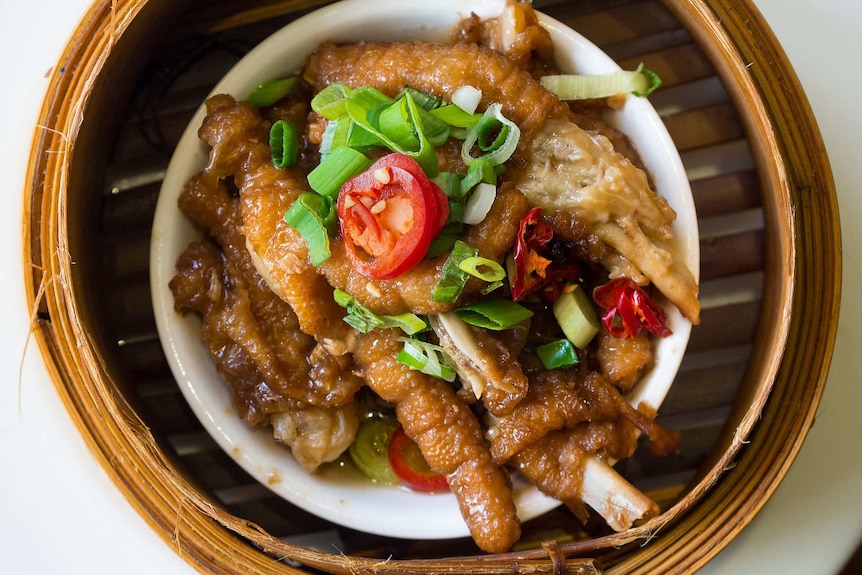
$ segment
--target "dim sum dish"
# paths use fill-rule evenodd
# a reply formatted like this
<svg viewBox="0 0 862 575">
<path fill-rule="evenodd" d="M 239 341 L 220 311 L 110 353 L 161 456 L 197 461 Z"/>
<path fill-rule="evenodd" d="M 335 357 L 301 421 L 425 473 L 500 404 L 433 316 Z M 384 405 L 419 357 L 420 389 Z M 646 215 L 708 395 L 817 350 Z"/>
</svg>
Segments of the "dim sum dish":
<svg viewBox="0 0 862 575">
<path fill-rule="evenodd" d="M 594 513 L 619 532 L 659 514 L 661 509 L 612 467 L 644 443 L 656 458 L 675 452 L 681 436 L 654 422 L 700 316 L 698 232 L 691 193 L 678 153 L 647 97 L 661 82 L 649 69 L 624 70 L 576 32 L 521 2 L 444 0 L 418 3 L 346 0 L 304 16 L 268 38 L 237 64 L 216 87 L 184 133 L 162 185 L 152 233 L 151 282 L 158 329 L 169 362 L 189 404 L 218 444 L 262 484 L 299 507 L 340 525 L 381 535 L 422 540 L 469 536 L 487 553 L 506 552 L 520 540 L 520 524 L 562 504 L 584 521 Z"/>
</svg>

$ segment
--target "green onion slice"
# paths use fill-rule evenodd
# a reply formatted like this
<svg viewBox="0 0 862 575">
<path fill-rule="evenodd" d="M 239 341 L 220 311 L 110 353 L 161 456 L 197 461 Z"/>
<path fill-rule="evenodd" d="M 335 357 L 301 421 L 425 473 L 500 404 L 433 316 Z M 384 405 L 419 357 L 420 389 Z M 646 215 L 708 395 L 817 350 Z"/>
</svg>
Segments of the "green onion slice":
<svg viewBox="0 0 862 575">
<path fill-rule="evenodd" d="M 513 328 L 532 316 L 533 312 L 510 300 L 502 299 L 494 299 L 482 301 L 454 310 L 456 315 L 464 322 L 475 326 L 498 331 Z"/>
<path fill-rule="evenodd" d="M 264 107 L 271 106 L 280 100 L 295 93 L 299 85 L 299 76 L 293 76 L 269 81 L 259 85 L 246 99 L 251 104 L 256 107 Z"/>
<path fill-rule="evenodd" d="M 582 287 L 575 285 L 573 290 L 563 292 L 553 305 L 553 311 L 558 323 L 566 336 L 576 347 L 582 349 L 586 347 L 599 331 L 600 324 L 590 297 Z"/>
<path fill-rule="evenodd" d="M 344 183 L 349 179 L 367 170 L 372 163 L 364 154 L 348 146 L 343 146 L 335 149 L 316 167 L 308 174 L 307 179 L 309 184 L 314 191 L 322 195 L 336 197 Z"/>
<path fill-rule="evenodd" d="M 331 256 L 329 235 L 335 233 L 336 217 L 333 198 L 309 192 L 305 192 L 296 199 L 284 215 L 284 220 L 300 234 L 307 244 L 311 263 L 316 266 L 324 262 Z"/>
<path fill-rule="evenodd" d="M 469 225 L 475 225 L 483 221 L 489 212 L 497 195 L 497 190 L 495 185 L 482 182 L 477 185 L 466 202 L 464 211 L 463 222 Z"/>
<path fill-rule="evenodd" d="M 472 149 L 480 139 L 480 134 L 485 134 L 482 141 L 489 140 L 488 136 L 492 131 L 497 132 L 504 137 L 496 137 L 491 145 L 485 145 L 490 148 L 480 157 L 495 165 L 503 164 L 509 159 L 516 149 L 520 136 L 520 130 L 517 125 L 502 114 L 502 104 L 496 103 L 488 107 L 480 121 L 471 129 L 462 145 L 461 158 L 468 167 L 476 158 L 471 155 Z"/>
<path fill-rule="evenodd" d="M 500 264 L 493 260 L 486 258 L 477 256 L 473 256 L 462 260 L 459 264 L 459 268 L 463 271 L 486 282 L 491 283 L 500 281 L 506 277 L 506 272 Z"/>
<path fill-rule="evenodd" d="M 469 85 L 464 85 L 455 90 L 452 95 L 452 103 L 457 106 L 469 114 L 474 114 L 481 101 L 482 95 L 482 91 L 481 90 Z"/>
<path fill-rule="evenodd" d="M 346 102 L 346 111 L 354 122 L 379 139 L 381 143 L 392 151 L 411 156 L 419 163 L 429 178 L 435 177 L 439 171 L 439 166 L 434 146 L 429 140 L 426 134 L 420 113 L 420 108 L 415 102 L 409 92 L 405 94 L 403 100 L 406 104 L 406 110 L 414 133 L 418 140 L 418 146 L 405 146 L 403 141 L 399 138 L 395 139 L 381 129 L 380 125 L 376 123 L 372 112 L 382 104 L 392 104 L 392 100 L 377 90 L 369 87 L 362 87 L 353 91 Z M 379 120 L 385 109 L 381 109 Z"/>
<path fill-rule="evenodd" d="M 460 199 L 462 196 L 462 176 L 454 172 L 440 172 L 433 180 L 442 190 L 448 198 Z"/>
<path fill-rule="evenodd" d="M 474 127 L 481 119 L 483 115 L 478 113 L 469 113 L 454 104 L 450 104 L 431 110 L 429 114 L 435 117 L 451 126 L 461 128 L 465 128 L 469 129 Z"/>
<path fill-rule="evenodd" d="M 561 339 L 540 346 L 536 348 L 536 352 L 545 368 L 549 370 L 557 369 L 578 364 L 579 360 L 575 349 L 571 342 L 567 339 Z"/>
<path fill-rule="evenodd" d="M 334 120 L 339 118 L 345 114 L 345 103 L 347 98 L 351 93 L 350 89 L 342 84 L 338 83 L 332 83 L 318 93 L 311 101 L 311 109 L 329 120 Z"/>
<path fill-rule="evenodd" d="M 451 253 L 443 264 L 443 276 L 432 291 L 432 301 L 443 303 L 454 303 L 460 295 L 470 276 L 467 272 L 461 269 L 461 262 L 469 258 L 477 256 L 478 250 L 459 240 L 455 240 Z"/>
<path fill-rule="evenodd" d="M 656 90 L 662 83 L 661 78 L 654 72 L 645 68 L 641 64 L 635 71 L 626 71 L 622 70 L 605 75 L 553 75 L 541 77 L 541 84 L 556 95 L 562 100 L 575 100 L 601 98 L 630 93 L 640 97 L 646 97 Z"/>
<path fill-rule="evenodd" d="M 462 183 L 462 188 L 465 196 L 476 186 L 481 183 L 496 184 L 497 176 L 494 170 L 494 166 L 487 160 L 483 158 L 476 158 L 469 166 Z"/>
<path fill-rule="evenodd" d="M 408 109 L 408 98 L 405 97 L 391 104 L 384 107 L 380 113 L 378 120 L 380 132 L 386 135 L 390 140 L 403 149 L 419 149 L 419 140 L 415 133 Z"/>
<path fill-rule="evenodd" d="M 396 361 L 428 375 L 450 382 L 454 381 L 456 374 L 452 361 L 445 352 L 442 347 L 415 339 L 407 338 L 399 338 L 404 344 L 404 348 L 396 355 Z"/>
<path fill-rule="evenodd" d="M 297 128 L 293 123 L 285 120 L 279 120 L 271 126 L 270 133 L 270 141 L 271 155 L 273 163 L 277 168 L 289 167 L 295 165 L 298 157 L 298 153 L 299 137 Z"/>
<path fill-rule="evenodd" d="M 501 280 L 495 281 L 490 283 L 481 290 L 480 291 L 481 295 L 486 295 L 490 293 L 503 286 L 504 282 Z"/>
<path fill-rule="evenodd" d="M 378 328 L 386 329 L 393 328 L 399 328 L 407 334 L 412 335 L 425 330 L 428 326 L 427 322 L 415 314 L 409 313 L 394 315 L 380 315 L 376 314 L 364 306 L 355 298 L 349 294 L 339 289 L 335 289 L 333 295 L 336 302 L 348 311 L 344 321 L 362 333 L 368 333 L 372 330 Z"/>
<path fill-rule="evenodd" d="M 408 85 L 403 88 L 395 98 L 395 100 L 399 100 L 409 94 L 419 107 L 427 111 L 429 111 L 439 107 L 442 103 L 442 99 L 427 93 L 415 89 Z"/>
</svg>

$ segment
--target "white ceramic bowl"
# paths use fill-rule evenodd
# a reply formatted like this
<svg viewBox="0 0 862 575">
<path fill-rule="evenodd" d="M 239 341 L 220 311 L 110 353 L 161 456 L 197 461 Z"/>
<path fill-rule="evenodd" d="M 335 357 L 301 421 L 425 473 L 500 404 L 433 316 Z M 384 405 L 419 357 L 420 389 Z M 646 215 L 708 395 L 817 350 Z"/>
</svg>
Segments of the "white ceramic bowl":
<svg viewBox="0 0 862 575">
<path fill-rule="evenodd" d="M 381 535 L 415 539 L 469 536 L 452 494 L 428 495 L 325 474 L 308 474 L 299 467 L 287 448 L 273 440 L 270 428 L 249 429 L 232 408 L 230 393 L 199 337 L 199 321 L 194 317 L 182 317 L 173 310 L 173 297 L 168 287 L 178 255 L 199 235 L 177 208 L 177 199 L 186 181 L 205 166 L 208 151 L 196 136 L 205 113 L 202 106 L 181 138 L 164 179 L 153 225 L 151 261 L 151 287 L 157 325 L 166 356 L 185 397 L 208 432 L 239 465 L 274 492 L 303 509 L 340 525 Z M 345 0 L 313 12 L 276 32 L 241 60 L 212 91 L 244 98 L 262 81 L 291 74 L 302 66 L 308 53 L 324 40 L 350 42 L 363 40 L 444 39 L 459 19 L 474 12 L 481 17 L 494 17 L 502 11 L 503 0 L 432 0 L 417 2 L 398 0 Z M 691 270 L 699 270 L 698 233 L 691 192 L 677 151 L 657 114 L 646 99 L 630 98 L 622 110 L 615 112 L 611 122 L 630 137 L 648 167 L 658 191 L 679 214 L 674 230 L 686 262 Z M 658 343 L 656 367 L 630 394 L 631 402 L 646 401 L 658 409 L 676 374 L 689 337 L 691 325 L 674 308 L 669 311 L 669 326 L 675 334 Z M 552 33 L 558 65 L 565 72 L 605 73 L 619 68 L 610 58 L 577 33 L 553 19 L 543 16 L 541 22 Z M 516 482 L 516 500 L 521 520 L 533 519 L 559 503 L 540 494 L 534 487 Z"/>
</svg>

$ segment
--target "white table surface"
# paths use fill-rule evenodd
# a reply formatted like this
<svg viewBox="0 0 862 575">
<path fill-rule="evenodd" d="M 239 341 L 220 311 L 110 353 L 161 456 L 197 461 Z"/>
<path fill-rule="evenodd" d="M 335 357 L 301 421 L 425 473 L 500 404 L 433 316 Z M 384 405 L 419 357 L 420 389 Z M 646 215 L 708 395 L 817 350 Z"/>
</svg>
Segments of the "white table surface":
<svg viewBox="0 0 862 575">
<path fill-rule="evenodd" d="M 26 164 L 35 124 L 47 84 L 46 75 L 92 0 L 1 0 L 4 15 L 0 22 L 0 59 L 6 84 L 0 97 L 0 163 L 6 182 L 0 195 L 0 243 L 7 272 L 0 282 L 1 322 L 0 363 L 0 572 L 7 574 L 54 573 L 77 575 L 194 574 L 194 570 L 158 537 L 132 509 L 92 457 L 55 392 L 35 345 L 26 346 L 29 321 L 22 279 L 22 195 Z M 862 208 L 860 147 L 862 76 L 858 36 L 862 23 L 862 3 L 857 0 L 756 0 L 794 65 L 815 111 L 833 167 L 843 224 L 844 286 L 841 317 L 833 364 L 817 421 L 783 484 L 748 528 L 702 571 L 709 575 L 738 574 L 825 574 L 837 572 L 862 536 L 862 417 L 858 411 L 862 401 L 862 307 L 858 296 L 862 282 Z"/>
</svg>

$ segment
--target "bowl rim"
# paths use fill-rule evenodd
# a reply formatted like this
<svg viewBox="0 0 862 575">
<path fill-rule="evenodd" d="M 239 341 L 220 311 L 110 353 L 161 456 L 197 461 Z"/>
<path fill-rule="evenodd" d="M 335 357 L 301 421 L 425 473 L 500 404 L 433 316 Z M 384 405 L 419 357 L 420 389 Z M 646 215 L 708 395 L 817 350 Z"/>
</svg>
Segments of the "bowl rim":
<svg viewBox="0 0 862 575">
<path fill-rule="evenodd" d="M 261 483 L 295 505 L 335 523 L 379 535 L 423 539 L 442 539 L 469 535 L 453 495 L 429 495 L 364 483 L 359 499 L 354 487 L 335 480 L 321 495 L 317 479 L 310 482 L 283 445 L 276 445 L 268 428 L 248 429 L 233 410 L 228 389 L 217 373 L 199 337 L 194 317 L 181 319 L 173 309 L 173 298 L 167 286 L 178 254 L 198 233 L 177 219 L 176 199 L 193 166 L 203 167 L 208 152 L 196 133 L 205 113 L 202 105 L 184 132 L 166 172 L 154 218 L 151 246 L 151 287 L 156 323 L 163 349 L 182 392 L 198 419 L 225 452 Z M 307 44 L 312 48 L 323 40 L 319 31 L 325 26 L 331 30 L 326 39 L 348 41 L 369 37 L 369 26 L 356 26 L 356 13 L 372 23 L 411 21 L 417 24 L 404 28 L 384 30 L 389 40 L 399 37 L 433 39 L 472 11 L 485 18 L 501 12 L 502 0 L 445 1 L 408 6 L 395 0 L 344 0 L 309 13 L 274 33 L 245 56 L 210 93 L 226 92 L 244 98 L 259 82 L 292 71 L 300 66 L 310 49 L 286 59 L 284 44 Z M 648 100 L 629 98 L 625 106 L 613 115 L 613 123 L 633 139 L 660 194 L 675 198 L 670 202 L 679 215 L 673 228 L 689 267 L 697 277 L 699 269 L 699 238 L 693 200 L 683 165 L 666 128 Z M 659 345 L 655 369 L 639 383 L 627 398 L 634 404 L 644 401 L 658 409 L 679 367 L 692 325 L 671 307 L 668 322 L 674 333 L 671 345 Z M 611 59 L 577 32 L 542 13 L 539 20 L 555 38 L 555 56 L 562 69 L 601 74 L 619 68 Z M 522 521 L 541 514 L 560 504 L 532 488 L 517 487 L 516 498 Z M 643 132 L 631 134 L 630 125 L 640 125 Z M 651 146 L 637 146 L 641 141 L 649 141 Z M 667 194 L 677 189 L 684 193 Z"/>
</svg>

